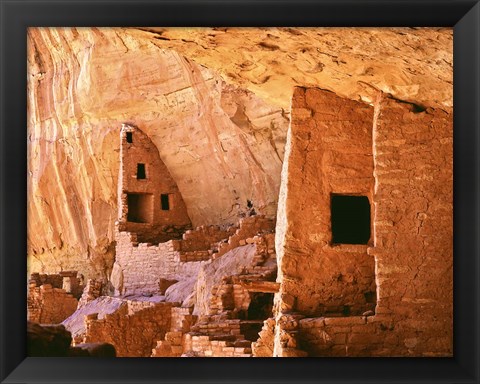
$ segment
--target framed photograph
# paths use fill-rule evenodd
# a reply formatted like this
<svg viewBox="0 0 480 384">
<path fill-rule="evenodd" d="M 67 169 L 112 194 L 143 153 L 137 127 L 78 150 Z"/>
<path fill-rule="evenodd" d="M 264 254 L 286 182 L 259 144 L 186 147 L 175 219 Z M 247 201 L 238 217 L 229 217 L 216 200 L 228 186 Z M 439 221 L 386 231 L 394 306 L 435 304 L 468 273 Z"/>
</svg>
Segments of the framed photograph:
<svg viewBox="0 0 480 384">
<path fill-rule="evenodd" d="M 198 1 L 40 2 L 1 1 L 1 119 L 1 326 L 0 377 L 2 383 L 82 382 L 230 382 L 234 383 L 319 382 L 479 382 L 479 130 L 480 6 L 477 1 L 277 1 Z"/>
</svg>

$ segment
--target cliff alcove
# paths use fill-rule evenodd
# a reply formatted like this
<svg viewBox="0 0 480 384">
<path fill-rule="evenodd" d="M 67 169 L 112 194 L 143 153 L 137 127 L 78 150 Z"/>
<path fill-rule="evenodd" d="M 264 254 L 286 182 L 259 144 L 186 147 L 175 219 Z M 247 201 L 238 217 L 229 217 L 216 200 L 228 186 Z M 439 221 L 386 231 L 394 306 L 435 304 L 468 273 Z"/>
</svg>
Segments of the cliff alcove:
<svg viewBox="0 0 480 384">
<path fill-rule="evenodd" d="M 71 332 L 73 346 L 88 343 L 110 343 L 118 356 L 448 356 L 452 355 L 452 283 L 453 35 L 449 28 L 29 28 L 28 33 L 28 227 L 29 321 L 61 323 Z"/>
</svg>

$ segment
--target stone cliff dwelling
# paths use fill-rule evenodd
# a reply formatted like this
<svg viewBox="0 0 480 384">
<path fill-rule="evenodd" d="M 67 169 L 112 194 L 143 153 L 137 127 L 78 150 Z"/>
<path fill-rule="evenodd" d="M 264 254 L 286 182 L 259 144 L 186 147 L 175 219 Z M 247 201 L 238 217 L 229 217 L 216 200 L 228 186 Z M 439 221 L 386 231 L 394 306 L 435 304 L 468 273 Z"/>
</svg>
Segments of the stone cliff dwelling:
<svg viewBox="0 0 480 384">
<path fill-rule="evenodd" d="M 233 357 L 452 356 L 453 349 L 452 120 L 451 93 L 451 31 L 440 29 L 360 32 L 354 39 L 366 58 L 361 59 L 341 47 L 343 31 L 329 30 L 331 45 L 322 46 L 314 29 L 272 29 L 267 32 L 209 29 L 210 39 L 205 38 L 201 29 L 191 32 L 206 45 L 260 38 L 258 67 L 241 49 L 226 61 L 221 50 L 208 52 L 181 42 L 182 30 L 122 29 L 126 43 L 156 41 L 132 57 L 129 52 L 109 69 L 100 69 L 104 60 L 101 51 L 91 56 L 94 66 L 87 65 L 89 79 L 81 78 L 77 86 L 106 77 L 118 93 L 98 93 L 110 110 L 82 99 L 77 106 L 107 120 L 82 123 L 88 135 L 76 144 L 64 140 L 30 182 L 38 195 L 56 195 L 33 207 L 29 218 L 34 224 L 49 216 L 53 249 L 48 249 L 34 233 L 29 234 L 30 275 L 28 295 L 29 346 L 32 355 L 147 357 Z M 420 62 L 428 53 L 408 50 L 402 39 L 435 41 L 434 51 L 446 59 L 435 64 L 440 72 L 425 83 L 411 71 L 404 70 L 404 57 L 382 45 L 388 65 L 372 59 L 369 44 L 377 44 L 376 32 L 418 58 L 417 70 L 428 76 Z M 335 57 L 304 51 L 303 62 L 288 70 L 273 59 L 275 51 L 289 50 L 280 41 L 307 42 L 319 52 L 336 47 Z M 52 31 L 31 29 L 29 48 L 45 59 L 44 64 L 53 60 L 67 61 L 79 53 L 42 43 Z M 46 189 L 45 177 L 57 174 L 55 160 L 61 156 L 63 167 L 74 176 L 56 191 Z M 67 340 L 68 349 L 50 350 L 37 340 L 53 332 Z M 82 33 L 115 52 L 110 29 L 100 29 L 108 39 Z M 33 99 L 40 97 L 44 84 L 32 78 L 29 90 Z M 69 201 L 65 221 L 53 207 L 60 201 Z M 351 76 L 343 78 L 337 69 L 348 65 Z M 260 82 L 251 80 L 264 72 L 272 72 Z M 31 52 L 30 72 L 39 65 Z M 55 59 L 49 52 L 58 49 L 66 51 Z M 32 121 L 50 118 L 37 111 Z M 305 69 L 311 58 L 324 61 Z M 281 77 L 291 70 L 299 80 Z M 276 81 L 289 89 L 287 93 L 271 83 Z M 76 180 L 76 163 L 83 174 Z M 404 71 L 397 79 L 393 67 Z M 125 80 L 119 84 L 110 73 Z M 232 59 L 239 67 L 227 67 Z M 170 37 L 152 40 L 157 34 Z"/>
</svg>

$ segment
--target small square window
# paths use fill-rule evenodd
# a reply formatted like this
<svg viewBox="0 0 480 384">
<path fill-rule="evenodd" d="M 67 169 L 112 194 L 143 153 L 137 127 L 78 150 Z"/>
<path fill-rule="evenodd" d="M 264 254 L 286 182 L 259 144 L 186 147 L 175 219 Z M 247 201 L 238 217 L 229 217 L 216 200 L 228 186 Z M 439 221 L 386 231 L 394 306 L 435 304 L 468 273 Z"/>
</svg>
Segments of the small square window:
<svg viewBox="0 0 480 384">
<path fill-rule="evenodd" d="M 161 194 L 161 209 L 164 210 L 170 210 L 170 201 L 169 194 Z"/>
<path fill-rule="evenodd" d="M 137 179 L 146 179 L 145 164 L 141 163 L 138 163 L 137 166 Z"/>
<path fill-rule="evenodd" d="M 132 143 L 133 141 L 133 133 L 131 132 L 126 132 L 126 140 L 128 143 Z"/>
<path fill-rule="evenodd" d="M 370 204 L 367 196 L 331 195 L 331 217 L 332 239 L 332 244 L 367 244 L 370 238 Z"/>
</svg>

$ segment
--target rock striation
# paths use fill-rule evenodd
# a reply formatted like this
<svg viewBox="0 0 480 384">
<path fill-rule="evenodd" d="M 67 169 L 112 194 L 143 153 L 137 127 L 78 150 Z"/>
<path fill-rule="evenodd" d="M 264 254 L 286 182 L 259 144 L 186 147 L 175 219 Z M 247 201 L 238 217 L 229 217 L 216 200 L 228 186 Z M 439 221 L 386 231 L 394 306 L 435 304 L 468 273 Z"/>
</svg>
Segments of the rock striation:
<svg viewBox="0 0 480 384">
<path fill-rule="evenodd" d="M 124 29 L 126 33 L 135 38 L 143 37 L 152 38 L 152 43 L 160 47 L 174 50 L 202 65 L 215 70 L 228 82 L 245 88 L 266 100 L 289 111 L 293 87 L 297 86 L 318 87 L 332 91 L 345 98 L 373 103 L 377 89 L 398 99 L 433 107 L 452 107 L 453 60 L 453 36 L 451 28 L 329 28 L 142 28 L 143 32 L 136 29 Z"/>
<path fill-rule="evenodd" d="M 44 326 L 29 323 L 29 348 L 36 349 L 32 355 L 174 357 L 453 356 L 453 204 L 452 29 L 439 28 L 29 28 L 28 33 L 28 268 L 31 275 L 28 293 L 28 321 L 64 324 Z M 48 350 L 49 339 L 56 349 Z"/>
<path fill-rule="evenodd" d="M 110 275 L 114 254 L 114 223 L 117 219 L 118 134 L 122 123 L 131 123 L 142 128 L 158 149 L 161 158 L 178 186 L 193 225 L 233 223 L 247 210 L 247 200 L 253 202 L 257 211 L 273 217 L 275 213 L 288 118 L 282 108 L 268 103 L 248 91 L 226 83 L 220 76 L 171 50 L 162 49 L 151 43 L 152 37 L 133 37 L 120 29 L 60 29 L 34 28 L 28 32 L 28 249 L 30 271 L 44 272 L 71 269 L 81 270 L 87 278 L 105 278 Z"/>
<path fill-rule="evenodd" d="M 452 30 L 439 28 L 263 28 L 259 29 L 237 28 L 142 28 L 29 28 L 27 60 L 28 66 L 28 244 L 29 270 L 43 273 L 69 269 L 80 270 L 87 277 L 109 278 L 113 264 L 114 252 L 114 223 L 117 218 L 118 132 L 122 123 L 134 123 L 150 137 L 183 196 L 189 216 L 194 226 L 235 222 L 247 209 L 247 200 L 253 203 L 257 211 L 271 217 L 275 216 L 292 90 L 294 85 L 322 87 L 348 98 L 372 103 L 377 90 L 420 105 L 447 108 L 452 107 Z"/>
</svg>

